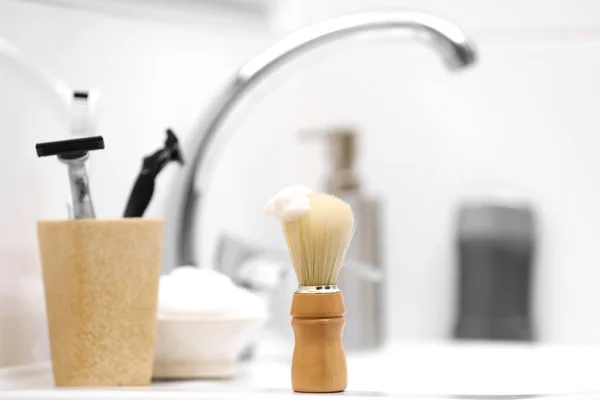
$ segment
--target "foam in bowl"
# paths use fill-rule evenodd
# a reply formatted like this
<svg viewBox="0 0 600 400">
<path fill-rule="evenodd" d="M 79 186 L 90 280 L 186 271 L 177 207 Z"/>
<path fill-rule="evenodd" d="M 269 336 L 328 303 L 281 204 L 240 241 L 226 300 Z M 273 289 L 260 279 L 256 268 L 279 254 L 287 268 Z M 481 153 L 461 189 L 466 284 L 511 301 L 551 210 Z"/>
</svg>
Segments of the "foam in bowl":
<svg viewBox="0 0 600 400">
<path fill-rule="evenodd" d="M 246 289 L 236 286 L 229 277 L 212 269 L 185 266 L 176 268 L 168 275 L 164 275 L 160 277 L 158 309 L 159 314 L 195 314 L 250 317 L 264 317 L 268 314 L 263 300 Z"/>
</svg>

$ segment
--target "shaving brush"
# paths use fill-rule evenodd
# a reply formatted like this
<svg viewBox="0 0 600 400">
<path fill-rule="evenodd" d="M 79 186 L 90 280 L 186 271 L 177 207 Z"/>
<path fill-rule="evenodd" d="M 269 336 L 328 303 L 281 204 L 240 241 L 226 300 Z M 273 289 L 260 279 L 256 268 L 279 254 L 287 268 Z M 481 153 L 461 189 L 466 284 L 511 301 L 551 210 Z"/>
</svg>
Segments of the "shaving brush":
<svg viewBox="0 0 600 400">
<path fill-rule="evenodd" d="M 285 237 L 299 286 L 293 297 L 291 313 L 295 339 L 295 345 L 292 362 L 292 389 L 297 392 L 321 393 L 340 392 L 347 388 L 347 373 L 345 352 L 342 343 L 345 309 L 342 293 L 336 285 L 354 229 L 354 217 L 350 206 L 338 198 L 328 194 L 313 193 L 301 186 L 294 186 L 283 190 L 271 200 L 267 206 L 267 211 L 281 220 Z"/>
</svg>

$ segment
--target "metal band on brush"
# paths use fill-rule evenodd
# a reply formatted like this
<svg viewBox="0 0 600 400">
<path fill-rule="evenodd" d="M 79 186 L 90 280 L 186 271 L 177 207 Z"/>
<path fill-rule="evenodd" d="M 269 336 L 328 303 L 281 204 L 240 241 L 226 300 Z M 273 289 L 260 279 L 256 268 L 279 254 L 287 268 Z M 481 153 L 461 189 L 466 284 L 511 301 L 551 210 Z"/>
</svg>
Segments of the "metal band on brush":
<svg viewBox="0 0 600 400">
<path fill-rule="evenodd" d="M 321 285 L 317 286 L 299 286 L 297 291 L 295 292 L 298 293 L 305 293 L 316 294 L 333 293 L 340 292 L 340 289 L 336 286 L 338 285 Z"/>
</svg>

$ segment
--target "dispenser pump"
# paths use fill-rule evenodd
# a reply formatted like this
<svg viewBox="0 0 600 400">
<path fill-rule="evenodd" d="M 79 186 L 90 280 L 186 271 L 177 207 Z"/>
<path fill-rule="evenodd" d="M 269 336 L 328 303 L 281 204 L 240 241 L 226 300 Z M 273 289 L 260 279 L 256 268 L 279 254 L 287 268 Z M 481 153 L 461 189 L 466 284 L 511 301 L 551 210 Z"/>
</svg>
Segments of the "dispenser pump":
<svg viewBox="0 0 600 400">
<path fill-rule="evenodd" d="M 356 157 L 356 131 L 349 129 L 333 130 L 327 134 L 331 155 L 332 164 L 332 169 L 328 185 L 331 192 L 350 191 L 355 191 L 359 189 L 359 182 L 354 168 Z"/>
<path fill-rule="evenodd" d="M 351 128 L 330 128 L 330 129 L 310 131 L 301 135 L 305 138 L 309 139 L 316 138 L 327 139 L 329 150 L 329 158 L 331 161 L 331 169 L 327 183 L 327 192 L 335 194 L 342 192 L 353 192 L 358 190 L 360 185 L 355 169 L 357 138 L 357 131 Z"/>
</svg>

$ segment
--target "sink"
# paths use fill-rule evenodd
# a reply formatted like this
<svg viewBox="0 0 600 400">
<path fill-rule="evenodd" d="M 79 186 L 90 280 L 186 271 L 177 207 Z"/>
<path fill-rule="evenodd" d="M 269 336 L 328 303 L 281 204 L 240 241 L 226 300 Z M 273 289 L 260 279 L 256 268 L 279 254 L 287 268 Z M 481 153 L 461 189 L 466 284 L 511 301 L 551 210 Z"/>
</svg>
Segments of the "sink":
<svg viewBox="0 0 600 400">
<path fill-rule="evenodd" d="M 391 397 L 429 399 L 526 399 L 530 398 L 555 399 L 581 399 L 600 398 L 597 361 L 600 357 L 600 346 L 558 346 L 525 344 L 455 343 L 406 343 L 390 346 L 377 352 L 352 353 L 348 355 L 349 386 L 344 398 L 376 399 Z M 154 382 L 151 387 L 98 390 L 86 389 L 53 389 L 49 364 L 45 364 L 0 370 L 0 399 L 105 399 L 109 398 L 138 399 L 271 399 L 299 398 L 290 391 L 290 357 L 272 356 L 259 356 L 257 360 L 242 367 L 238 379 L 227 381 L 213 381 L 207 380 Z M 302 395 L 307 399 L 321 397 L 323 395 Z"/>
<path fill-rule="evenodd" d="M 561 346 L 509 343 L 464 342 L 449 342 L 445 343 L 407 343 L 393 345 L 379 351 L 354 354 L 348 354 L 348 392 L 370 393 L 374 392 L 398 395 L 446 397 L 450 394 L 465 397 L 486 395 L 505 396 L 574 394 L 597 393 L 600 399 L 600 385 L 597 362 L 600 358 L 600 346 Z M 243 378 L 248 385 L 257 388 L 288 389 L 290 379 L 289 360 L 278 362 L 260 361 L 259 367 L 248 370 L 248 376 Z"/>
</svg>

